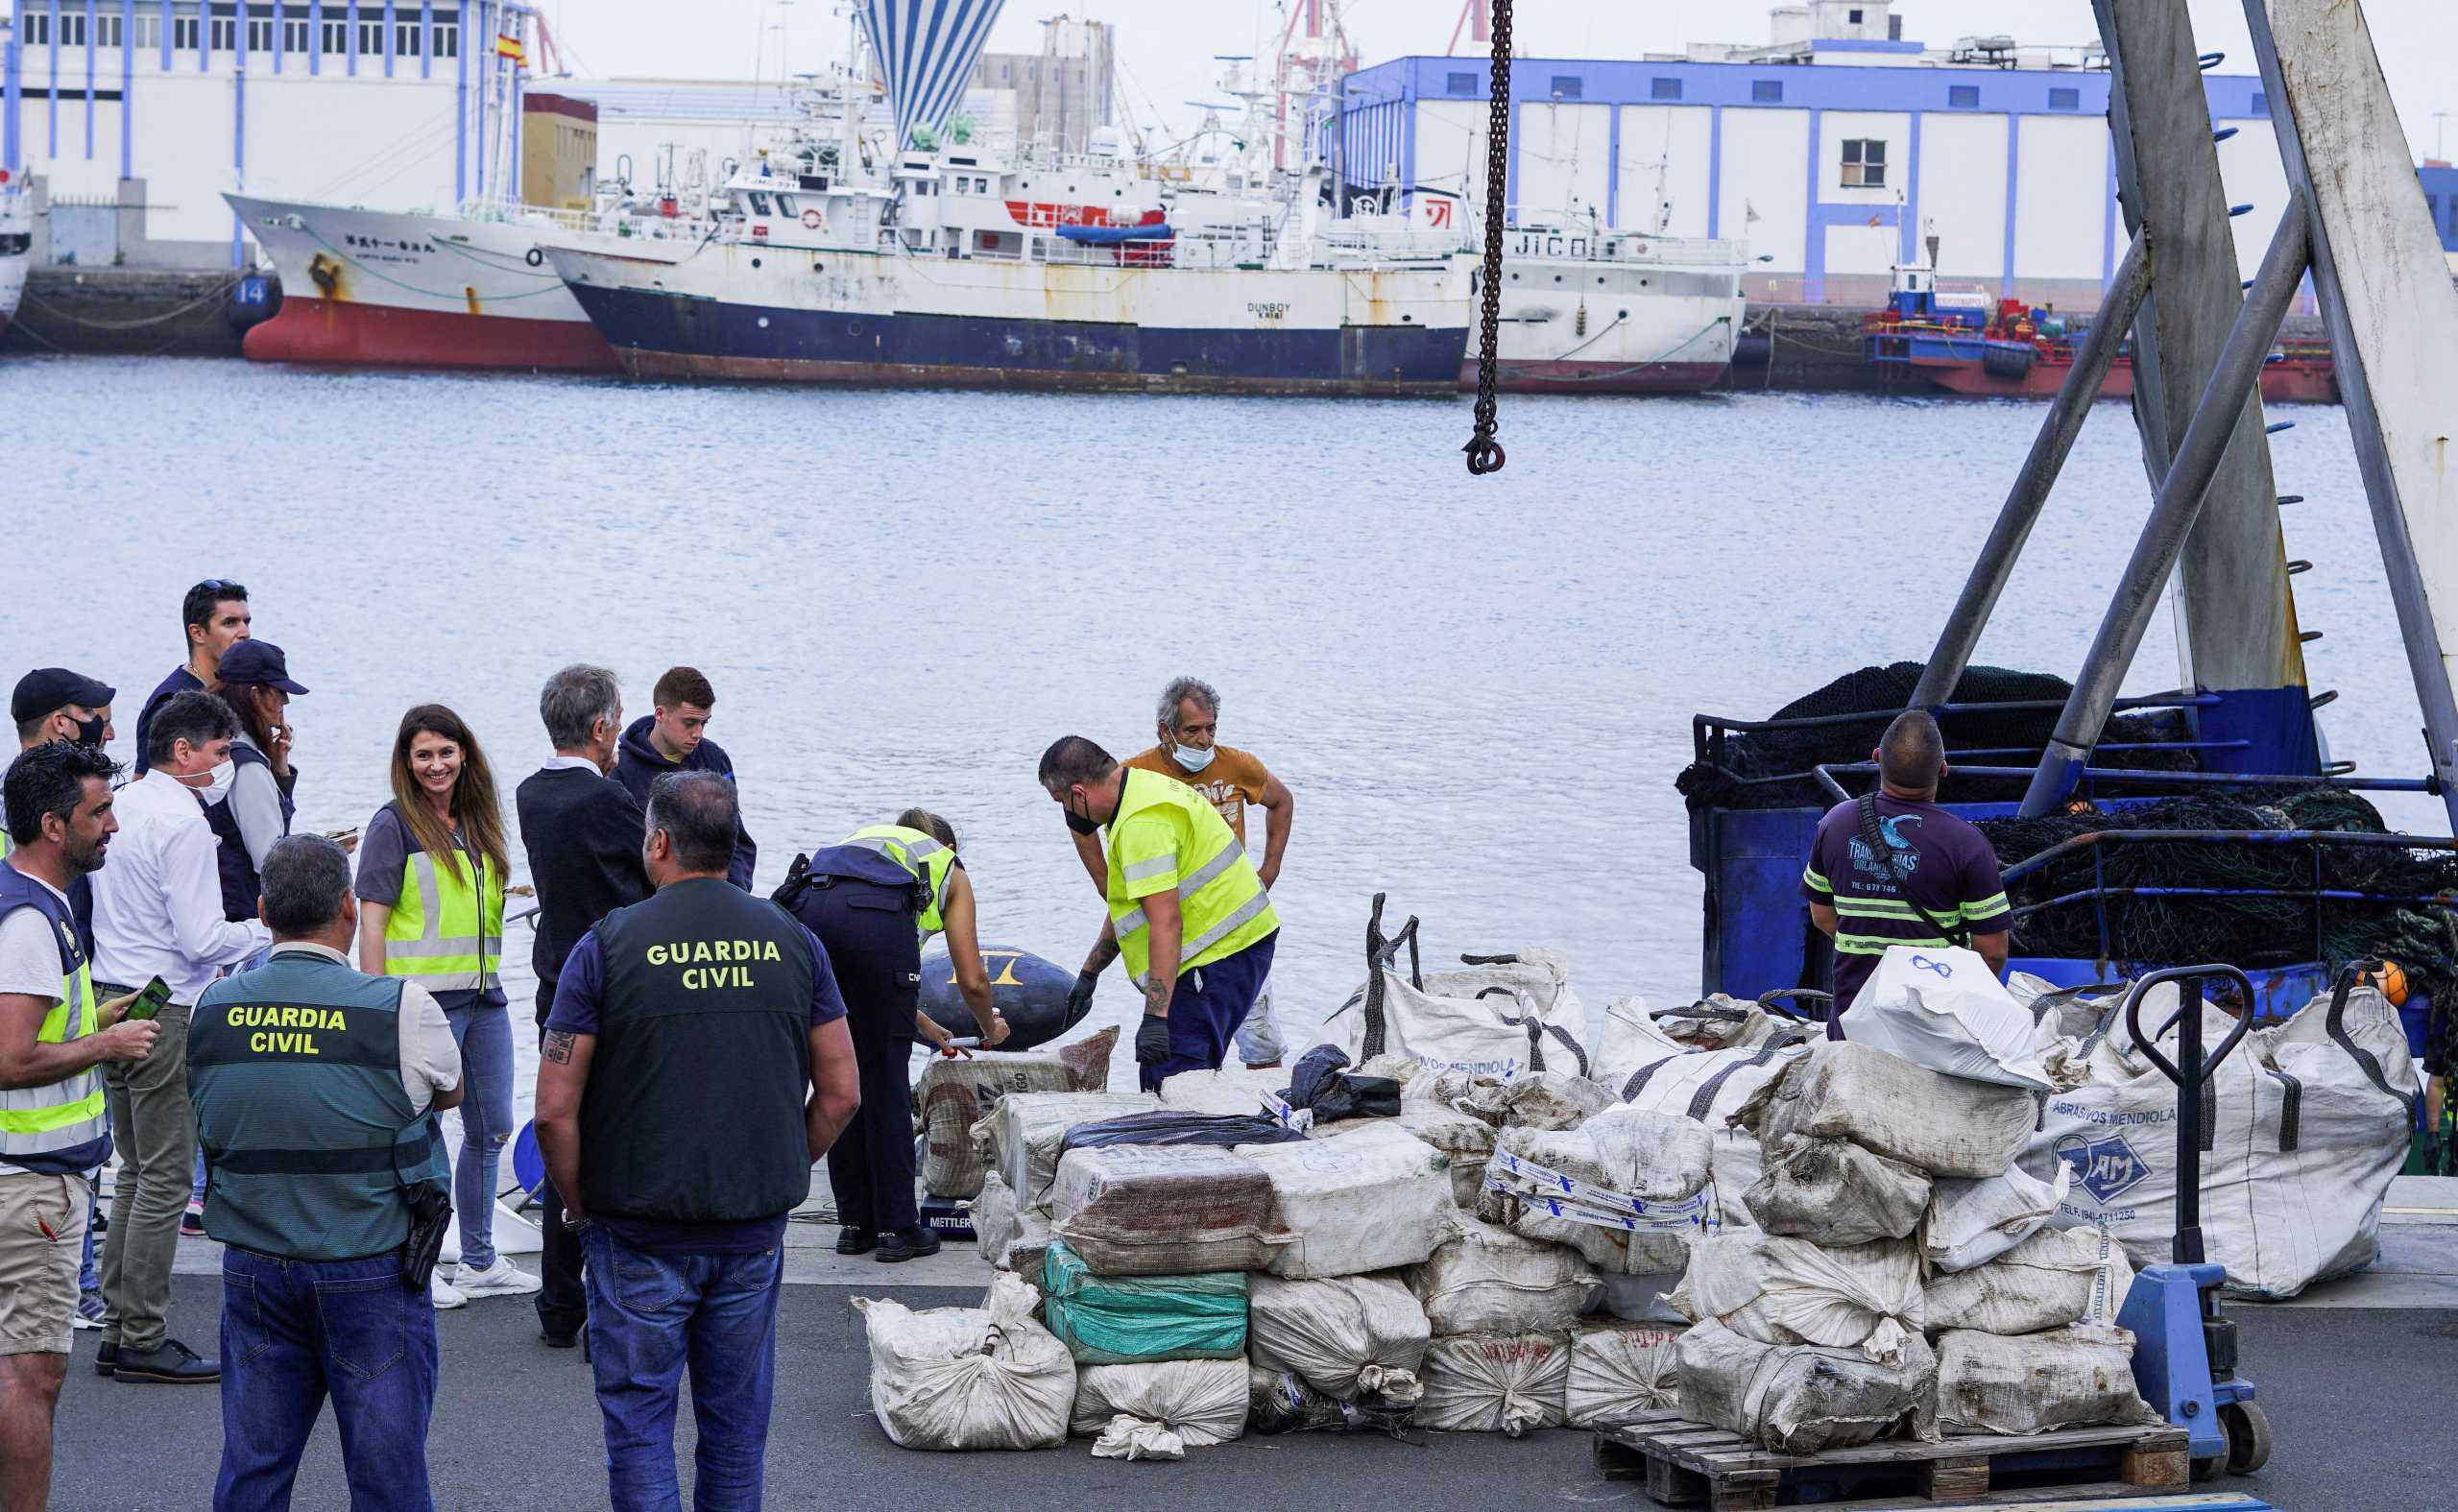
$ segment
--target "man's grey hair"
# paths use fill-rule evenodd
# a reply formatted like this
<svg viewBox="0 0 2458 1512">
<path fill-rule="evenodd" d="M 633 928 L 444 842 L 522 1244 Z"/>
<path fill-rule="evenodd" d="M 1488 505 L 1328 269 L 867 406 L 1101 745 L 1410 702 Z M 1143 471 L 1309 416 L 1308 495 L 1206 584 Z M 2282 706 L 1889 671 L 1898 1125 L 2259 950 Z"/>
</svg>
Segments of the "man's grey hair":
<svg viewBox="0 0 2458 1512">
<path fill-rule="evenodd" d="M 675 861 L 693 874 L 725 873 L 731 862 L 739 827 L 738 803 L 735 781 L 722 774 L 709 771 L 687 770 L 661 774 L 651 785 L 646 809 L 646 828 L 651 832 L 663 830 L 669 836 Z"/>
<path fill-rule="evenodd" d="M 337 844 L 319 835 L 293 835 L 277 841 L 269 851 L 260 869 L 262 911 L 267 927 L 277 941 L 320 934 L 341 917 L 343 897 L 350 890 L 351 873 L 349 859 Z"/>
<path fill-rule="evenodd" d="M 540 699 L 541 717 L 555 750 L 575 751 L 589 744 L 594 724 L 601 719 L 612 723 L 619 712 L 620 694 L 615 673 L 602 666 L 576 662 L 560 669 L 545 682 Z"/>
<path fill-rule="evenodd" d="M 1216 689 L 1206 682 L 1193 677 L 1181 676 L 1171 680 L 1164 689 L 1159 706 L 1159 722 L 1174 735 L 1180 729 L 1184 700 L 1191 697 L 1208 713 L 1217 720 L 1220 710 L 1220 699 Z"/>
</svg>

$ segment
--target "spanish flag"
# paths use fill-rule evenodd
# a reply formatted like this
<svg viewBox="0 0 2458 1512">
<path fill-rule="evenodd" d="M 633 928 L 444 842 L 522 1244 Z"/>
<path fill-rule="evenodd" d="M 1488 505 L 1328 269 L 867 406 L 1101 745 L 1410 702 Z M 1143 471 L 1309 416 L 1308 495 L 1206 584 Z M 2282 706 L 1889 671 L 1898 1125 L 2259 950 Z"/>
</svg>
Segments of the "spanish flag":
<svg viewBox="0 0 2458 1512">
<path fill-rule="evenodd" d="M 497 57 L 511 60 L 518 63 L 525 61 L 525 52 L 522 41 L 515 36 L 498 34 L 495 46 Z"/>
</svg>

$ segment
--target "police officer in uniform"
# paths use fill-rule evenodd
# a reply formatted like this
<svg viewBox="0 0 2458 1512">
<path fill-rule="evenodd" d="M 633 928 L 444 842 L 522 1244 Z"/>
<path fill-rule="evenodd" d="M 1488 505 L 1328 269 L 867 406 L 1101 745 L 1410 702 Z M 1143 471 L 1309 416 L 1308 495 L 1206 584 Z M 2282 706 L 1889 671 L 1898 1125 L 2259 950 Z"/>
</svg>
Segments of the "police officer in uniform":
<svg viewBox="0 0 2458 1512">
<path fill-rule="evenodd" d="M 225 1248 L 221 1340 L 224 1449 L 213 1500 L 217 1512 L 287 1506 L 301 1453 L 327 1394 L 331 1399 L 354 1510 L 431 1507 L 424 1448 L 440 1366 L 428 1279 L 405 1264 L 416 1194 L 426 1193 L 433 1222 L 450 1173 L 433 1114 L 461 1103 L 459 1054 L 442 1007 L 418 984 L 354 970 L 348 954 L 359 919 L 348 857 L 329 839 L 295 835 L 275 843 L 261 868 L 260 914 L 275 940 L 265 965 L 214 982 L 198 999 L 187 1043 L 188 1085 L 210 1171 L 204 1226 Z"/>
<path fill-rule="evenodd" d="M 1040 761 L 1038 779 L 1078 837 L 1105 830 L 1103 893 L 1109 915 L 1070 996 L 1071 1010 L 1090 1000 L 1101 971 L 1122 955 L 1144 1000 L 1135 1047 L 1143 1090 L 1155 1091 L 1167 1076 L 1189 1069 L 1217 1069 L 1268 976 L 1279 923 L 1258 872 L 1218 812 L 1202 793 L 1169 777 L 1124 767 L 1086 737 L 1069 736 L 1052 743 Z"/>
<path fill-rule="evenodd" d="M 915 1193 L 915 1153 L 908 1077 L 910 1053 L 917 1031 L 945 1048 L 947 1032 L 918 1014 L 921 947 L 944 931 L 957 985 L 990 1047 L 1006 1038 L 1007 1026 L 991 1003 L 988 977 L 979 954 L 973 892 L 948 821 L 918 807 L 797 860 L 775 896 L 822 942 L 848 1005 L 848 1021 L 860 1076 L 861 1111 L 827 1153 L 830 1178 L 840 1218 L 836 1251 L 894 1263 L 938 1252 L 939 1239 L 920 1225 Z"/>
<path fill-rule="evenodd" d="M 853 1116 L 858 1101 L 853 1051 L 826 952 L 787 911 L 727 881 L 739 820 L 734 782 L 716 773 L 685 771 L 660 777 L 650 789 L 642 862 L 656 895 L 607 914 L 574 948 L 560 972 L 538 1073 L 536 1129 L 549 1173 L 586 1255 L 589 1338 L 616 1508 L 679 1506 L 673 1438 L 680 1378 L 688 1363 L 697 1429 L 695 1504 L 708 1508 L 759 1506 L 774 1378 L 775 1327 L 786 1215 L 808 1196 L 810 1170 Z"/>
</svg>

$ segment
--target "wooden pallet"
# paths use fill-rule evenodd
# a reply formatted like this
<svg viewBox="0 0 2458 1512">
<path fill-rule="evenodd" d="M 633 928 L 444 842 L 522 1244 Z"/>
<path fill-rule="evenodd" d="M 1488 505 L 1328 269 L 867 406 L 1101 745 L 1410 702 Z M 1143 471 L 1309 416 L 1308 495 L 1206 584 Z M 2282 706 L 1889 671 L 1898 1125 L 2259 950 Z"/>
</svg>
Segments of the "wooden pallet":
<svg viewBox="0 0 2458 1512">
<path fill-rule="evenodd" d="M 1961 1435 L 1934 1444 L 1894 1439 L 1805 1456 L 1765 1451 L 1733 1432 L 1683 1420 L 1675 1412 L 1656 1412 L 1620 1428 L 1600 1430 L 1594 1438 L 1597 1466 L 1605 1478 L 1644 1479 L 1649 1497 L 1669 1506 L 1707 1505 L 1714 1512 L 1812 1503 L 1840 1509 L 1862 1498 L 1884 1498 L 1862 1505 L 1909 1507 L 1981 1501 L 2012 1505 L 2092 1491 L 2183 1489 L 2188 1483 L 2188 1434 L 2173 1426 L 2090 1428 L 2022 1436 Z"/>
</svg>

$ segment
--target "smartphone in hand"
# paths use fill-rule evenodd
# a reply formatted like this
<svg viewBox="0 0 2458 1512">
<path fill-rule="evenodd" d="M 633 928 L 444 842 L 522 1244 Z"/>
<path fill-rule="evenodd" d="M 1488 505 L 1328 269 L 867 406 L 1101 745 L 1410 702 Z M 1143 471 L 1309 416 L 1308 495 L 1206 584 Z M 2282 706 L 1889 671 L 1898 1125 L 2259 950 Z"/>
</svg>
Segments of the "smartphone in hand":
<svg viewBox="0 0 2458 1512">
<path fill-rule="evenodd" d="M 170 1000 L 170 989 L 161 977 L 156 975 L 137 993 L 123 1016 L 123 1020 L 145 1021 L 153 1020 Z"/>
</svg>

